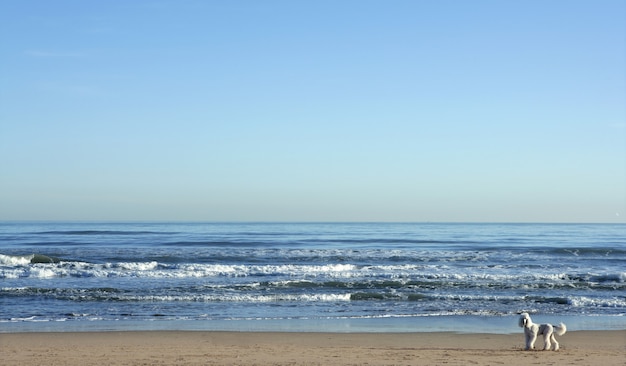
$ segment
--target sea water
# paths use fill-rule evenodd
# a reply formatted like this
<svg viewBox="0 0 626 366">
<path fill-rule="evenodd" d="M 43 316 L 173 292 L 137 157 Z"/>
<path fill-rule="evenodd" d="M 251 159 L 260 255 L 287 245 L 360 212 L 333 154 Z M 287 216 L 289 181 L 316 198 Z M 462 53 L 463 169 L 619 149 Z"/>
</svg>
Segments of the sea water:
<svg viewBox="0 0 626 366">
<path fill-rule="evenodd" d="M 626 224 L 480 224 L 400 223 L 0 223 L 0 332 L 30 331 L 174 329 L 179 330 L 236 330 L 368 332 L 463 331 L 517 332 L 517 314 L 525 310 L 537 321 L 567 322 L 569 329 L 626 329 Z"/>
</svg>

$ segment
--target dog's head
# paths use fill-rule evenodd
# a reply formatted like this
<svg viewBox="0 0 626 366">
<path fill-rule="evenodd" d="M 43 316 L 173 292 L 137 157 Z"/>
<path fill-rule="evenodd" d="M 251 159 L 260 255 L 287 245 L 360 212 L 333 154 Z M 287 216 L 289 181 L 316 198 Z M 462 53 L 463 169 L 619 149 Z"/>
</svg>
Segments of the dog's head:
<svg viewBox="0 0 626 366">
<path fill-rule="evenodd" d="M 528 324 L 532 322 L 528 313 L 525 312 L 520 314 L 519 323 L 518 323 L 520 327 L 524 327 Z"/>
</svg>

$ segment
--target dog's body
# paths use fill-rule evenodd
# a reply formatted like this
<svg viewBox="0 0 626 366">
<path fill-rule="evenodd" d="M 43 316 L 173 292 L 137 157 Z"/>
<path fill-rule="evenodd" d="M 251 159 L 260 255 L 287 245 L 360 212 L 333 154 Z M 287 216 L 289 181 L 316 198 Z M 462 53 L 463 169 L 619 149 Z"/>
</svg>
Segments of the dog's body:
<svg viewBox="0 0 626 366">
<path fill-rule="evenodd" d="M 519 326 L 524 328 L 526 346 L 525 350 L 530 350 L 534 349 L 534 343 L 539 335 L 543 335 L 544 339 L 544 350 L 551 350 L 551 343 L 554 343 L 554 349 L 555 351 L 559 350 L 559 344 L 556 340 L 555 335 L 561 336 L 566 333 L 567 328 L 563 322 L 558 325 L 544 324 L 537 324 L 533 323 L 528 313 L 521 313 L 519 320 Z"/>
</svg>

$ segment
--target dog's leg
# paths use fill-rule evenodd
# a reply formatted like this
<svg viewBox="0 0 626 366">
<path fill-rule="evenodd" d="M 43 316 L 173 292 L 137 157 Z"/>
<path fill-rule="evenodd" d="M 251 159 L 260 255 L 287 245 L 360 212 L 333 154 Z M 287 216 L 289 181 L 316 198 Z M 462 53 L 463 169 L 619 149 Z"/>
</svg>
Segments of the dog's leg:
<svg viewBox="0 0 626 366">
<path fill-rule="evenodd" d="M 528 335 L 527 333 L 527 350 L 530 350 L 534 349 L 534 345 L 537 338 L 537 333 L 535 332 L 530 331 Z"/>
<path fill-rule="evenodd" d="M 527 328 L 524 329 L 525 343 L 525 350 L 531 350 L 533 346 L 532 341 L 533 343 L 532 337 L 533 333 L 531 329 Z"/>
<path fill-rule="evenodd" d="M 552 336 L 548 334 L 549 335 L 544 335 L 544 346 L 543 350 L 550 350 L 551 346 L 550 337 Z"/>
<path fill-rule="evenodd" d="M 546 325 L 546 326 L 543 333 L 544 333 L 544 350 L 550 350 L 551 348 L 551 344 L 550 339 L 553 338 L 553 329 L 551 325 Z"/>
<path fill-rule="evenodd" d="M 554 351 L 558 351 L 559 349 L 559 344 L 556 339 L 554 332 L 551 336 L 552 341 L 554 344 Z"/>
</svg>

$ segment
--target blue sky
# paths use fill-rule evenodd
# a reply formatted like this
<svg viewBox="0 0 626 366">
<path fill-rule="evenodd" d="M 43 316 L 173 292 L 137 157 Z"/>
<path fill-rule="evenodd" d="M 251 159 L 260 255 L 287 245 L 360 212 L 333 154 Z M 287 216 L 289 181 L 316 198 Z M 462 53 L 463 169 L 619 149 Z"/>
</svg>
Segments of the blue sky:
<svg viewBox="0 0 626 366">
<path fill-rule="evenodd" d="M 0 1 L 0 220 L 403 221 L 574 222 L 626 222 L 626 1 L 103 1 Z"/>
</svg>

